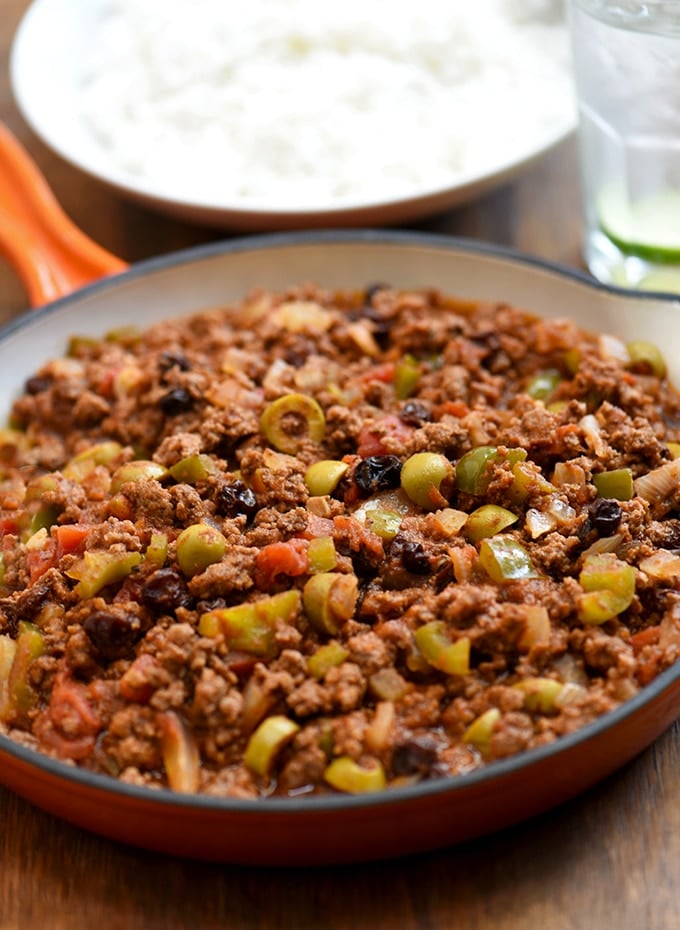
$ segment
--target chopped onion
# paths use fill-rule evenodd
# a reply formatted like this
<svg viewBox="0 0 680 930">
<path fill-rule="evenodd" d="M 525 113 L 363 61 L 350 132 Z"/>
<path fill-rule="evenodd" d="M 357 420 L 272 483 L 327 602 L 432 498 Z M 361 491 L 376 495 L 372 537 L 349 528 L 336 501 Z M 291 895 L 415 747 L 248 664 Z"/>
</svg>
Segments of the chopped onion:
<svg viewBox="0 0 680 930">
<path fill-rule="evenodd" d="M 473 568 L 477 559 L 477 553 L 475 547 L 471 546 L 465 546 L 463 547 L 449 547 L 448 552 L 452 565 L 455 579 L 459 584 L 468 581 L 471 577 Z"/>
<path fill-rule="evenodd" d="M 583 487 L 586 485 L 586 472 L 581 466 L 572 462 L 559 462 L 555 465 L 552 482 L 557 486 L 572 485 Z"/>
<path fill-rule="evenodd" d="M 680 578 L 680 554 L 667 550 L 659 550 L 652 555 L 642 560 L 639 565 L 639 568 L 651 577 L 665 581 L 672 581 Z"/>
<path fill-rule="evenodd" d="M 554 668 L 560 680 L 567 684 L 579 685 L 586 688 L 588 684 L 588 677 L 582 665 L 571 653 L 566 653 L 554 662 Z"/>
<path fill-rule="evenodd" d="M 525 524 L 527 529 L 533 540 L 555 529 L 557 525 L 557 520 L 552 514 L 542 512 L 532 508 L 527 511 Z"/>
<path fill-rule="evenodd" d="M 547 644 L 551 641 L 551 623 L 548 611 L 544 605 L 526 605 L 525 609 L 526 613 L 524 630 L 518 641 L 518 648 L 529 650 L 535 646 Z"/>
<path fill-rule="evenodd" d="M 587 689 L 583 685 L 573 682 L 566 682 L 555 700 L 555 706 L 561 708 L 579 701 L 587 696 Z"/>
<path fill-rule="evenodd" d="M 304 393 L 309 393 L 326 387 L 329 383 L 337 381 L 340 373 L 338 366 L 327 360 L 322 362 L 318 359 L 308 359 L 304 366 L 297 370 L 294 378 L 296 387 Z"/>
<path fill-rule="evenodd" d="M 467 522 L 468 516 L 466 512 L 451 508 L 445 508 L 435 513 L 432 518 L 437 527 L 440 532 L 449 537 L 456 536 Z"/>
<path fill-rule="evenodd" d="M 469 434 L 471 443 L 473 447 L 478 447 L 490 444 L 490 436 L 487 430 L 484 415 L 478 411 L 473 411 L 464 418 L 464 425 Z"/>
<path fill-rule="evenodd" d="M 283 359 L 276 359 L 271 365 L 265 375 L 262 382 L 262 388 L 271 394 L 280 394 L 287 393 L 294 381 L 295 371 L 294 367 L 285 362 Z"/>
<path fill-rule="evenodd" d="M 293 456 L 267 448 L 263 451 L 262 458 L 264 467 L 274 472 L 287 471 L 296 464 L 297 460 Z"/>
<path fill-rule="evenodd" d="M 596 417 L 592 414 L 587 414 L 581 419 L 579 424 L 583 432 L 588 445 L 597 456 L 602 455 L 606 447 L 601 434 L 601 429 Z"/>
<path fill-rule="evenodd" d="M 380 354 L 380 350 L 374 338 L 372 333 L 366 324 L 362 322 L 355 322 L 348 326 L 347 331 L 350 337 L 358 348 L 366 355 L 370 357 L 375 357 Z"/>
<path fill-rule="evenodd" d="M 600 357 L 604 359 L 613 359 L 621 362 L 624 366 L 630 364 L 630 354 L 626 345 L 622 340 L 610 334 L 600 334 L 598 341 L 598 349 Z"/>
<path fill-rule="evenodd" d="M 556 496 L 551 496 L 548 502 L 547 511 L 555 520 L 559 524 L 565 525 L 571 523 L 574 519 L 576 515 L 576 511 L 567 503 Z"/>
<path fill-rule="evenodd" d="M 272 314 L 272 320 L 284 330 L 293 333 L 311 332 L 315 333 L 328 331 L 333 322 L 333 314 L 314 301 L 293 300 L 282 303 Z"/>
<path fill-rule="evenodd" d="M 660 503 L 680 486 L 680 457 L 638 478 L 634 482 L 635 493 L 650 503 Z"/>
<path fill-rule="evenodd" d="M 403 516 L 415 512 L 416 509 L 413 503 L 409 500 L 401 489 L 397 489 L 378 493 L 369 498 L 360 505 L 353 513 L 354 518 L 360 521 L 361 523 L 365 523 L 371 511 L 378 511 L 391 512 Z"/>
<path fill-rule="evenodd" d="M 25 545 L 26 551 L 38 551 L 44 549 L 50 541 L 50 538 L 46 528 L 43 527 L 38 530 L 26 541 Z"/>
<path fill-rule="evenodd" d="M 83 376 L 85 370 L 83 362 L 72 358 L 61 358 L 50 361 L 49 372 L 54 379 L 75 379 Z"/>
<path fill-rule="evenodd" d="M 623 538 L 622 534 L 615 534 L 611 536 L 599 538 L 583 552 L 583 557 L 596 554 L 612 552 L 616 552 L 621 545 Z"/>
<path fill-rule="evenodd" d="M 161 752 L 169 785 L 173 791 L 185 793 L 194 793 L 198 790 L 200 779 L 200 756 L 198 746 L 192 730 L 174 711 L 170 710 L 157 715 L 157 721 L 160 732 L 160 740 Z"/>
<path fill-rule="evenodd" d="M 660 624 L 659 645 L 664 650 L 671 646 L 680 647 L 680 604 L 676 601 L 664 615 Z"/>
<path fill-rule="evenodd" d="M 373 719 L 365 731 L 364 742 L 370 752 L 377 753 L 383 752 L 389 745 L 390 735 L 396 719 L 395 706 L 393 702 L 388 700 L 377 703 Z"/>
<path fill-rule="evenodd" d="M 266 689 L 264 682 L 251 675 L 243 690 L 243 698 L 241 716 L 241 724 L 244 732 L 251 732 L 269 712 L 277 701 L 277 695 Z"/>
</svg>

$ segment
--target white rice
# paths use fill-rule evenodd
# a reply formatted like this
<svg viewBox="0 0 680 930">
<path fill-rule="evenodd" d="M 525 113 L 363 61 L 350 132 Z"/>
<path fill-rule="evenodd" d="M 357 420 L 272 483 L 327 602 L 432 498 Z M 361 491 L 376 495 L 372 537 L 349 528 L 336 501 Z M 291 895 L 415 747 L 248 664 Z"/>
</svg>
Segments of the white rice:
<svg viewBox="0 0 680 930">
<path fill-rule="evenodd" d="M 280 209 L 318 209 L 388 201 L 445 188 L 521 158 L 572 123 L 573 109 L 568 47 L 561 3 L 554 0 L 335 0 L 103 0 L 99 5 L 89 47 L 80 65 L 81 118 L 116 168 L 161 194 L 199 203 Z"/>
</svg>

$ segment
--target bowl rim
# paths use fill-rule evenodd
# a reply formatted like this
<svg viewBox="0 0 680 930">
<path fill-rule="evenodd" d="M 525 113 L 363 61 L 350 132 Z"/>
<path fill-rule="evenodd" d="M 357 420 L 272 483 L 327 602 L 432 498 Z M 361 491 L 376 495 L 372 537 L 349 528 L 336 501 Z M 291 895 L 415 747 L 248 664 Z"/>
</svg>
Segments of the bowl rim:
<svg viewBox="0 0 680 930">
<path fill-rule="evenodd" d="M 247 799 L 199 794 L 186 794 L 134 784 L 72 765 L 18 742 L 0 732 L 0 755 L 11 755 L 19 762 L 70 785 L 151 805 L 161 810 L 182 808 L 219 814 L 293 815 L 304 812 L 315 814 L 339 812 L 412 802 L 435 795 L 452 795 L 520 773 L 552 758 L 557 758 L 619 726 L 658 698 L 680 678 L 680 661 L 662 672 L 649 684 L 617 707 L 580 728 L 549 743 L 488 764 L 466 774 L 439 778 L 362 795 L 337 794 Z M 578 283 L 588 289 L 609 293 L 626 300 L 657 300 L 663 303 L 678 302 L 678 295 L 629 290 L 601 283 L 580 270 L 508 247 L 465 238 L 416 231 L 361 229 L 298 231 L 240 237 L 191 247 L 135 263 L 123 272 L 91 283 L 34 311 L 21 315 L 0 328 L 0 344 L 14 333 L 96 293 L 118 287 L 121 283 L 171 268 L 225 255 L 305 245 L 371 245 L 422 246 L 502 259 Z"/>
<path fill-rule="evenodd" d="M 144 175 L 137 176 L 111 161 L 98 161 L 95 153 L 99 147 L 95 141 L 83 157 L 70 140 L 47 123 L 30 79 L 35 70 L 33 56 L 34 34 L 47 12 L 48 26 L 53 0 L 32 0 L 22 16 L 12 38 L 9 54 L 9 77 L 13 96 L 26 122 L 45 145 L 84 174 L 114 188 L 130 197 L 182 215 L 190 211 L 203 217 L 205 222 L 228 226 L 239 221 L 262 224 L 269 218 L 295 223 L 337 221 L 356 216 L 398 215 L 403 217 L 422 216 L 440 209 L 440 205 L 462 204 L 474 196 L 475 192 L 492 190 L 576 134 L 578 123 L 577 107 L 573 93 L 564 100 L 563 112 L 557 113 L 553 124 L 548 125 L 531 140 L 512 154 L 479 169 L 472 167 L 453 175 L 450 181 L 433 187 L 425 184 L 397 195 L 366 198 L 357 197 L 336 203 L 325 201 L 300 206 L 290 203 L 268 206 L 265 201 L 241 199 L 212 202 L 209 197 L 172 192 L 155 185 Z"/>
</svg>

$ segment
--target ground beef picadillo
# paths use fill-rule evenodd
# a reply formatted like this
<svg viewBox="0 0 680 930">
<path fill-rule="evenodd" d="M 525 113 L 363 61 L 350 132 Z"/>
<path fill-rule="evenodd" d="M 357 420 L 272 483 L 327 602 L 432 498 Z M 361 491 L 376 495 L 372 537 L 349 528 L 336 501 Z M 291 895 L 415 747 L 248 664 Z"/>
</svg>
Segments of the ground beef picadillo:
<svg viewBox="0 0 680 930">
<path fill-rule="evenodd" d="M 331 293 L 308 284 L 277 294 L 257 290 L 238 304 L 139 332 L 123 328 L 100 340 L 72 337 L 66 357 L 45 364 L 28 379 L 1 439 L 0 733 L 42 752 L 130 783 L 243 798 L 368 791 L 464 773 L 567 735 L 627 700 L 678 659 L 680 651 L 680 402 L 655 346 L 584 333 L 567 321 L 539 320 L 505 304 L 474 304 L 430 291 L 400 292 L 379 284 L 361 292 Z"/>
</svg>

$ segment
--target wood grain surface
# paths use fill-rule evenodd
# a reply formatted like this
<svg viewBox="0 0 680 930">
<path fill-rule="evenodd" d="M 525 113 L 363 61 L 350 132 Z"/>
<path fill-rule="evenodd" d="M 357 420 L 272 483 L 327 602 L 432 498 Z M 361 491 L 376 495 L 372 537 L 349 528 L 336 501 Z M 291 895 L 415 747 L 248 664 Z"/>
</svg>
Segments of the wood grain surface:
<svg viewBox="0 0 680 930">
<path fill-rule="evenodd" d="M 680 930 L 680 761 L 675 727 L 635 762 L 581 798 L 521 826 L 461 846 L 405 860 L 350 867 L 297 871 L 229 867 L 160 856 L 115 844 L 64 824 L 0 788 L 0 930 L 100 930 L 142 930 L 219 927 L 225 930 L 485 930 Z M 574 266 L 580 265 L 579 185 L 575 145 L 571 139 L 511 184 L 469 206 L 411 227 L 502 243 Z M 221 233 L 177 223 L 131 204 L 77 172 L 46 150 L 31 133 L 13 104 L 6 67 L 10 42 L 28 0 L 0 0 L 0 116 L 35 157 L 65 210 L 88 235 L 129 262 L 225 236 Z M 0 261 L 0 323 L 26 310 L 26 296 L 12 270 Z"/>
</svg>

